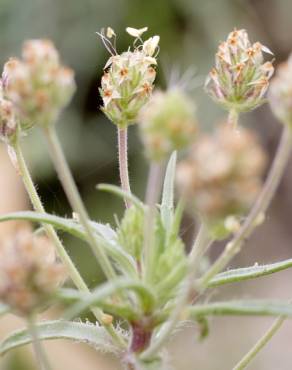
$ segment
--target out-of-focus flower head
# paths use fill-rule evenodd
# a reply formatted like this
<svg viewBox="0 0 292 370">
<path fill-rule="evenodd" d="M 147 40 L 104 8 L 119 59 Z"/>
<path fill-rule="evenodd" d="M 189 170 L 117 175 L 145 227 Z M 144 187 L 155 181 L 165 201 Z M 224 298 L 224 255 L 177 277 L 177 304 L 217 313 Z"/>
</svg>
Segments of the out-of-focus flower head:
<svg viewBox="0 0 292 370">
<path fill-rule="evenodd" d="M 74 72 L 69 68 L 64 66 L 60 63 L 58 51 L 50 40 L 41 40 L 29 40 L 24 43 L 22 51 L 22 60 L 14 58 L 5 63 L 2 78 L 4 96 L 13 103 L 16 112 L 19 118 L 22 128 L 28 128 L 36 124 L 44 126 L 55 122 L 62 109 L 69 103 L 75 90 Z"/>
<path fill-rule="evenodd" d="M 1 81 L 0 82 L 0 140 L 6 143 L 10 143 L 13 139 L 15 136 L 17 127 L 17 123 L 14 110 L 13 105 L 10 101 L 4 98 L 3 91 L 3 87 Z"/>
<path fill-rule="evenodd" d="M 235 30 L 228 35 L 227 40 L 220 44 L 215 59 L 215 66 L 210 72 L 207 78 L 205 86 L 207 92 L 213 99 L 225 109 L 229 111 L 241 112 L 250 111 L 259 106 L 264 102 L 264 97 L 269 85 L 269 80 L 273 74 L 274 68 L 271 61 L 264 62 L 263 53 L 273 54 L 270 50 L 259 42 L 252 44 L 249 40 L 246 30 L 243 29 L 239 30 Z"/>
<path fill-rule="evenodd" d="M 13 310 L 22 315 L 30 315 L 34 309 L 40 309 L 53 294 L 58 286 L 64 279 L 65 276 L 63 266 L 56 262 L 54 248 L 50 241 L 45 237 L 41 236 L 34 236 L 29 230 L 21 230 L 14 236 L 6 240 L 1 241 L 0 246 L 0 301 L 9 305 Z"/>
<path fill-rule="evenodd" d="M 186 197 L 189 211 L 193 213 L 198 213 L 207 224 L 215 238 L 222 238 L 228 235 L 230 231 L 229 224 L 230 216 L 241 217 L 252 205 L 257 195 L 261 189 L 262 183 L 261 177 L 266 166 L 266 156 L 253 132 L 242 128 L 235 130 L 228 124 L 221 124 L 212 135 L 203 134 L 192 147 L 188 157 L 180 162 L 177 169 L 177 183 L 180 193 Z"/>
<path fill-rule="evenodd" d="M 194 140 L 197 130 L 196 108 L 193 102 L 187 94 L 181 88 L 173 87 L 164 92 L 160 91 L 154 92 L 149 101 L 141 110 L 138 121 L 142 139 L 144 143 L 147 155 L 150 159 L 158 161 L 165 158 L 170 155 L 172 151 L 182 149 L 188 146 Z"/>
<path fill-rule="evenodd" d="M 143 41 L 141 37 L 143 33 L 147 31 L 147 27 L 140 29 L 136 29 L 128 27 L 127 32 L 135 38 L 133 51 L 129 49 L 125 52 L 118 54 L 116 50 L 116 36 L 113 30 L 109 27 L 105 32 L 104 30 L 99 34 L 105 46 L 111 55 L 104 68 L 105 71 L 101 81 L 100 93 L 103 100 L 103 105 L 102 110 L 113 123 L 122 127 L 132 124 L 136 122 L 139 111 L 148 100 L 152 92 L 154 82 L 156 75 L 155 67 L 157 63 L 156 59 L 158 51 L 159 36 L 155 36 Z"/>
<path fill-rule="evenodd" d="M 276 71 L 276 75 L 271 82 L 270 88 L 268 94 L 268 98 L 271 108 L 273 112 L 280 121 L 286 124 L 292 125 L 292 53 L 287 62 L 283 63 L 278 67 Z"/>
</svg>

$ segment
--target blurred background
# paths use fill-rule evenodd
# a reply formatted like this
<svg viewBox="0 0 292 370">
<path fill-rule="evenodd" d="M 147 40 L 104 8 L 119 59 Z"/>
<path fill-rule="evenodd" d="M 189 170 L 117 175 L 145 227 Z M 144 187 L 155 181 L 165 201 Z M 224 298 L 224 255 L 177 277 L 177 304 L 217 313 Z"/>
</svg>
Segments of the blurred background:
<svg viewBox="0 0 292 370">
<path fill-rule="evenodd" d="M 113 214 L 121 215 L 124 204 L 113 196 L 96 191 L 95 184 L 102 182 L 118 184 L 117 151 L 115 127 L 103 115 L 99 109 L 101 103 L 98 88 L 104 65 L 109 56 L 96 34 L 102 27 L 111 26 L 118 36 L 117 43 L 118 51 L 124 51 L 133 40 L 124 32 L 127 26 L 138 28 L 148 25 L 149 29 L 147 36 L 157 34 L 161 37 L 157 86 L 166 87 L 171 69 L 178 68 L 183 72 L 191 67 L 196 73 L 193 83 L 193 95 L 197 105 L 202 130 L 209 130 L 225 115 L 204 93 L 202 86 L 204 78 L 213 64 L 214 54 L 218 45 L 234 27 L 247 29 L 252 42 L 259 40 L 274 52 L 277 64 L 286 59 L 292 48 L 292 0 L 282 0 L 96 0 L 0 0 L 0 60 L 2 65 L 10 56 L 19 56 L 22 42 L 29 38 L 51 38 L 57 46 L 65 63 L 75 70 L 78 90 L 70 106 L 62 116 L 57 127 L 74 175 L 92 218 L 104 222 L 114 223 Z M 217 318 L 210 321 L 210 336 L 203 342 L 199 342 L 197 328 L 191 324 L 182 328 L 170 342 L 169 353 L 176 370 L 229 370 L 246 352 L 269 326 L 273 319 L 266 318 Z M 258 229 L 240 255 L 232 263 L 232 267 L 272 262 L 292 257 L 292 195 L 292 159 L 268 214 L 266 223 Z M 47 211 L 70 216 L 70 209 L 48 157 L 46 149 L 39 133 L 36 129 L 23 143 L 26 156 Z M 218 289 L 208 299 L 239 298 L 264 298 L 291 299 L 292 271 L 285 271 L 273 276 Z M 71 370 L 114 370 L 120 369 L 113 358 L 98 355 L 81 345 L 57 342 L 47 344 L 56 370 L 62 370 L 66 367 Z M 292 370 L 292 323 L 287 321 L 281 330 L 250 366 L 250 370 Z M 0 213 L 29 208 L 29 204 L 18 178 L 10 164 L 4 146 L 0 146 Z M 265 105 L 254 112 L 243 116 L 241 121 L 256 130 L 271 160 L 274 154 L 282 127 L 271 114 L 269 107 Z M 143 197 L 148 168 L 135 126 L 130 128 L 129 161 L 132 189 L 138 196 Z M 90 286 L 95 286 L 103 278 L 88 249 L 77 241 L 63 235 L 65 244 Z M 1 370 L 34 370 L 29 351 L 20 350 L 0 361 Z M 0 320 L 0 340 L 13 329 L 23 324 L 13 316 Z M 12 232 L 15 224 L 0 225 L 0 238 Z M 187 220 L 183 228 L 185 233 L 193 228 L 192 222 Z M 213 255 L 219 254 L 219 246 L 212 251 Z"/>
</svg>

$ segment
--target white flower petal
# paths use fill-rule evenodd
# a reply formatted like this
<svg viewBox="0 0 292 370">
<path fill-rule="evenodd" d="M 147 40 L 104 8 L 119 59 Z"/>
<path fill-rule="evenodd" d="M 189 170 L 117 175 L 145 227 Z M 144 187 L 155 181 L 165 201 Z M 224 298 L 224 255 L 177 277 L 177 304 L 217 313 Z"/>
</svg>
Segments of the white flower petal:
<svg viewBox="0 0 292 370">
<path fill-rule="evenodd" d="M 145 27 L 140 29 L 136 29 L 131 27 L 127 27 L 126 30 L 127 33 L 132 36 L 136 38 L 139 38 L 142 34 L 148 30 L 148 27 Z"/>
<path fill-rule="evenodd" d="M 114 31 L 111 27 L 107 27 L 106 36 L 109 38 L 113 38 L 111 37 L 116 36 L 115 32 Z"/>
<path fill-rule="evenodd" d="M 262 52 L 263 50 L 264 52 L 269 54 L 274 55 L 272 51 L 267 47 L 263 45 L 261 45 Z"/>
<path fill-rule="evenodd" d="M 159 43 L 160 37 L 156 35 L 150 38 L 143 43 L 143 51 L 144 51 L 146 55 L 151 56 L 153 55 Z"/>
</svg>

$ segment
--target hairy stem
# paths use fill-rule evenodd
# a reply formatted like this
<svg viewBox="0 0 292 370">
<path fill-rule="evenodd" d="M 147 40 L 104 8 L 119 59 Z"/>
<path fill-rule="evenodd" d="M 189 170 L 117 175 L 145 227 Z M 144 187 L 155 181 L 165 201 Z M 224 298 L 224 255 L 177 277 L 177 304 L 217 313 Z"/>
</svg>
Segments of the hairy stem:
<svg viewBox="0 0 292 370">
<path fill-rule="evenodd" d="M 289 127 L 285 126 L 277 152 L 270 171 L 262 191 L 259 196 L 255 204 L 240 230 L 231 242 L 229 242 L 220 256 L 216 261 L 200 280 L 199 287 L 202 290 L 206 289 L 211 279 L 218 273 L 224 269 L 231 260 L 240 250 L 242 245 L 256 227 L 258 222 L 259 217 L 265 213 L 274 195 L 282 176 L 291 152 L 291 133 Z"/>
<path fill-rule="evenodd" d="M 89 290 L 79 272 L 73 263 L 71 259 L 67 253 L 63 245 L 56 232 L 52 226 L 44 223 L 42 225 L 46 232 L 48 236 L 55 245 L 57 253 L 60 258 L 67 269 L 69 275 L 76 286 L 80 291 L 89 292 Z M 23 181 L 25 187 L 28 194 L 33 207 L 35 211 L 41 213 L 45 213 L 45 210 L 34 184 L 22 153 L 19 138 L 17 138 L 15 143 L 13 147 L 14 147 L 18 165 L 18 169 Z"/>
<path fill-rule="evenodd" d="M 71 173 L 58 139 L 54 125 L 44 129 L 45 136 L 48 144 L 49 150 L 57 172 L 64 189 L 72 208 L 78 215 L 80 222 L 84 228 L 87 238 L 87 240 L 103 271 L 108 279 L 116 279 L 116 274 L 107 256 L 96 240 L 94 233 L 90 224 L 87 212 L 84 206 Z M 117 334 L 112 325 L 105 325 L 105 327 L 117 344 L 118 344 L 124 347 L 124 340 Z M 103 311 L 94 309 L 94 313 L 97 314 L 97 318 L 100 323 L 103 324 Z"/>
<path fill-rule="evenodd" d="M 193 287 L 193 281 L 196 274 L 199 260 L 202 255 L 206 250 L 212 241 L 209 237 L 207 228 L 202 224 L 199 231 L 198 235 L 195 241 L 194 246 L 190 255 L 190 260 L 189 269 L 181 295 L 178 298 L 174 309 L 169 319 L 165 325 L 161 330 L 157 339 L 153 343 L 140 357 L 144 360 L 148 360 L 155 356 L 159 350 L 163 347 L 169 338 L 171 333 L 177 324 L 179 320 L 181 315 L 188 304 Z"/>
<path fill-rule="evenodd" d="M 234 370 L 242 370 L 246 368 L 256 356 L 260 351 L 270 340 L 274 335 L 280 328 L 285 320 L 285 317 L 280 316 L 282 317 L 277 318 L 272 325 L 268 330 L 258 341 L 250 350 L 240 361 L 238 364 L 237 363 L 233 369 Z"/>
<path fill-rule="evenodd" d="M 230 110 L 228 116 L 228 122 L 231 126 L 233 129 L 237 129 L 238 124 L 238 120 L 239 116 L 237 111 L 235 110 Z"/>
<path fill-rule="evenodd" d="M 35 319 L 33 315 L 31 315 L 27 320 L 28 330 L 32 338 L 32 343 L 37 363 L 39 370 L 52 370 L 52 368 L 50 365 L 49 361 L 41 343 L 38 337 L 37 329 L 35 325 Z"/>
<path fill-rule="evenodd" d="M 44 223 L 43 226 L 47 234 L 50 239 L 55 245 L 57 253 L 63 263 L 67 269 L 68 273 L 76 287 L 81 291 L 87 293 L 91 293 L 79 272 L 73 263 L 70 257 L 66 251 L 54 228 L 50 225 Z M 45 213 L 45 210 L 34 184 L 22 153 L 19 139 L 18 136 L 13 146 L 16 155 L 18 167 L 19 172 L 22 177 L 23 182 L 30 199 L 33 206 L 34 210 L 40 213 Z M 93 307 L 92 311 L 95 316 L 100 323 L 102 323 L 103 314 L 102 310 Z M 106 326 L 107 329 L 114 339 L 116 335 L 112 327 Z"/>
<path fill-rule="evenodd" d="M 127 137 L 127 127 L 124 128 L 118 127 L 118 152 L 119 166 L 119 170 L 121 185 L 122 189 L 127 193 L 131 194 L 131 193 L 128 168 L 128 158 Z M 131 206 L 131 202 L 127 199 L 125 199 L 125 204 L 127 209 Z"/>
<path fill-rule="evenodd" d="M 116 274 L 106 254 L 97 242 L 90 224 L 88 215 L 81 198 L 74 180 L 65 157 L 54 127 L 53 125 L 48 128 L 44 129 L 45 135 L 48 145 L 50 154 L 62 185 L 72 208 L 77 215 L 81 224 L 86 232 L 87 240 L 103 271 L 109 280 L 116 278 Z"/>
</svg>

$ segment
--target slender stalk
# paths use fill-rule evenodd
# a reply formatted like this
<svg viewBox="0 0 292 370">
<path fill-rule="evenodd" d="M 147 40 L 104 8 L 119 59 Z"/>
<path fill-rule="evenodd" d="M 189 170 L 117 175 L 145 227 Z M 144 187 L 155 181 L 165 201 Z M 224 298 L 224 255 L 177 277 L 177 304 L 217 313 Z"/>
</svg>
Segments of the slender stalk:
<svg viewBox="0 0 292 370">
<path fill-rule="evenodd" d="M 144 360 L 148 360 L 152 358 L 165 344 L 169 337 L 171 333 L 177 324 L 183 311 L 188 303 L 190 295 L 192 291 L 193 287 L 193 281 L 196 274 L 198 265 L 200 258 L 206 250 L 212 241 L 209 237 L 208 231 L 204 224 L 202 224 L 199 231 L 198 235 L 195 241 L 194 246 L 190 255 L 189 271 L 185 281 L 185 284 L 180 295 L 177 300 L 175 307 L 169 319 L 165 325 L 161 330 L 157 339 L 153 343 L 140 357 Z"/>
<path fill-rule="evenodd" d="M 32 338 L 32 343 L 35 355 L 39 370 L 52 370 L 52 368 L 50 365 L 49 361 L 41 343 L 38 336 L 37 329 L 35 325 L 35 320 L 34 315 L 31 315 L 27 320 L 28 330 Z"/>
<path fill-rule="evenodd" d="M 72 208 L 77 214 L 87 236 L 87 240 L 103 271 L 109 280 L 116 278 L 116 274 L 104 250 L 100 246 L 95 238 L 94 233 L 90 224 L 88 215 L 81 198 L 68 165 L 58 138 L 54 125 L 44 129 L 45 136 L 48 144 L 50 154 L 63 187 Z"/>
<path fill-rule="evenodd" d="M 118 127 L 118 152 L 119 166 L 119 170 L 121 185 L 122 189 L 126 192 L 130 194 L 132 194 L 131 193 L 128 168 L 128 158 L 127 137 L 127 127 L 124 128 Z M 131 202 L 127 199 L 125 199 L 125 204 L 127 209 L 131 206 Z"/>
<path fill-rule="evenodd" d="M 277 318 L 272 325 L 268 330 L 258 341 L 250 350 L 240 361 L 240 362 L 233 367 L 233 370 L 242 370 L 246 368 L 256 356 L 260 351 L 270 340 L 274 335 L 280 328 L 285 320 L 285 317 L 280 316 L 282 317 Z"/>
<path fill-rule="evenodd" d="M 69 275 L 76 286 L 80 291 L 89 292 L 89 291 L 83 279 L 67 253 L 63 245 L 56 232 L 52 226 L 47 224 L 42 224 L 48 236 L 55 245 L 57 253 L 60 258 L 67 269 Z M 19 139 L 18 137 L 13 147 L 15 151 L 16 156 L 18 165 L 18 169 L 23 181 L 25 187 L 35 211 L 41 213 L 45 213 L 44 207 L 37 192 L 24 158 L 22 152 Z"/>
<path fill-rule="evenodd" d="M 291 152 L 291 133 L 289 127 L 285 125 L 277 152 L 270 171 L 262 191 L 257 200 L 249 215 L 238 233 L 231 242 L 229 242 L 219 258 L 216 261 L 200 280 L 199 287 L 202 290 L 206 289 L 211 279 L 218 273 L 223 270 L 235 255 L 239 252 L 242 245 L 256 227 L 258 223 L 258 219 L 265 213 L 272 199 L 279 184 Z"/>
<path fill-rule="evenodd" d="M 79 290 L 86 293 L 91 293 L 79 272 L 73 263 L 70 257 L 66 251 L 54 228 L 51 225 L 45 224 L 42 225 L 50 239 L 55 245 L 57 253 L 63 263 L 66 267 L 69 275 L 76 286 Z M 17 158 L 18 170 L 22 178 L 24 185 L 32 203 L 34 210 L 40 213 L 45 213 L 44 207 L 38 194 L 23 156 L 20 144 L 19 137 L 17 137 L 13 147 Z M 121 345 L 122 343 L 124 347 L 124 345 L 112 326 L 105 325 L 106 330 L 107 330 L 117 344 Z M 103 322 L 103 311 L 98 308 L 92 308 L 93 313 L 97 319 L 102 325 Z"/>
<path fill-rule="evenodd" d="M 155 237 L 154 233 L 156 205 L 158 202 L 160 197 L 162 184 L 162 175 L 164 166 L 162 162 L 151 162 L 149 172 L 146 191 L 145 198 L 145 202 L 147 206 L 145 213 L 144 236 L 144 269 L 143 271 L 145 280 L 149 282 L 151 280 L 152 272 L 153 265 L 155 254 L 153 250 L 155 247 L 153 242 Z"/>
<path fill-rule="evenodd" d="M 237 111 L 235 110 L 231 110 L 230 112 L 229 110 L 228 118 L 228 122 L 231 126 L 233 129 L 237 129 L 238 124 L 238 120 L 239 116 Z"/>
</svg>

